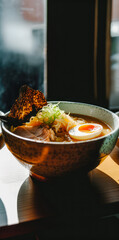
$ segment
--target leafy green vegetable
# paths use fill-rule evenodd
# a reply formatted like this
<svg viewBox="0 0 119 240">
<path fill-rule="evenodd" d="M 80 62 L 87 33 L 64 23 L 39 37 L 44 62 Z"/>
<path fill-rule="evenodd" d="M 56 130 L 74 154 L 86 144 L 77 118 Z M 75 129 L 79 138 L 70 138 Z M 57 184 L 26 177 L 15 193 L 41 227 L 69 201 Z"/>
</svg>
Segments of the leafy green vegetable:
<svg viewBox="0 0 119 240">
<path fill-rule="evenodd" d="M 48 105 L 44 106 L 43 107 L 37 114 L 36 117 L 43 122 L 47 124 L 49 124 L 53 123 L 56 118 L 62 118 L 63 116 L 64 111 L 62 109 L 61 111 L 58 105 L 60 103 L 56 104 L 49 103 Z"/>
</svg>

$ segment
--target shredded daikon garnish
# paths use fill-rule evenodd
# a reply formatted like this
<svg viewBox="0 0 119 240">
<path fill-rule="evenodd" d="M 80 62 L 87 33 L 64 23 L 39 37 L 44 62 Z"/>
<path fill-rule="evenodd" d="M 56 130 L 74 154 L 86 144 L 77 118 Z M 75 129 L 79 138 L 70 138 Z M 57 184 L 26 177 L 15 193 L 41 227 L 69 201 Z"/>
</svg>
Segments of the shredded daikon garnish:
<svg viewBox="0 0 119 240">
<path fill-rule="evenodd" d="M 67 131 L 68 133 L 69 130 L 77 125 L 77 122 L 73 120 L 73 118 L 69 116 L 69 115 L 64 113 L 62 116 L 62 118 L 56 119 L 55 120 L 52 125 L 53 129 L 55 129 L 55 133 L 56 132 L 63 130 Z"/>
</svg>

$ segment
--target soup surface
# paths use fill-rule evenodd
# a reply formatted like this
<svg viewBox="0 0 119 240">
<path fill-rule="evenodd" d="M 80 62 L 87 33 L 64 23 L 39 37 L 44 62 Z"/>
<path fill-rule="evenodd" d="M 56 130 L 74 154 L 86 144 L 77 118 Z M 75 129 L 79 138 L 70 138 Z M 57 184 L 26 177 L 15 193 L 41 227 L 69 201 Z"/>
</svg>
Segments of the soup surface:
<svg viewBox="0 0 119 240">
<path fill-rule="evenodd" d="M 64 114 L 63 112 L 63 117 L 57 118 L 53 121 L 48 122 L 48 118 L 47 121 L 41 122 L 43 121 L 40 122 L 34 117 L 27 123 L 21 126 L 16 127 L 11 129 L 12 132 L 20 136 L 27 138 L 32 139 L 49 142 L 73 142 L 91 139 L 103 136 L 109 134 L 112 130 L 110 126 L 104 122 L 92 117 L 82 115 L 70 114 Z"/>
</svg>

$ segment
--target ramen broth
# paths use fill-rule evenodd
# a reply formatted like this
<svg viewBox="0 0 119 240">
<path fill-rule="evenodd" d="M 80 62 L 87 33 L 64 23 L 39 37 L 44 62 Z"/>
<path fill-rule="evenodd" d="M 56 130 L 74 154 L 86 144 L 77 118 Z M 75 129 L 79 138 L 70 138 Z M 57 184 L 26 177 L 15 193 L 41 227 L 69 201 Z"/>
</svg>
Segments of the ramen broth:
<svg viewBox="0 0 119 240">
<path fill-rule="evenodd" d="M 13 132 L 18 135 L 26 138 L 38 140 L 48 142 L 77 142 L 77 140 L 75 139 L 71 138 L 68 131 L 61 130 L 57 132 L 55 132 L 52 126 L 45 125 L 35 126 L 28 126 L 24 125 L 22 126 L 18 126 Z M 96 118 L 88 116 L 76 114 L 70 114 L 70 116 L 72 119 L 80 124 L 89 123 L 93 123 L 100 124 L 103 128 L 102 132 L 101 133 L 98 137 L 101 137 L 110 133 L 111 131 L 112 130 L 110 126 L 104 122 Z M 78 140 L 78 141 L 82 141 L 80 140 Z"/>
</svg>

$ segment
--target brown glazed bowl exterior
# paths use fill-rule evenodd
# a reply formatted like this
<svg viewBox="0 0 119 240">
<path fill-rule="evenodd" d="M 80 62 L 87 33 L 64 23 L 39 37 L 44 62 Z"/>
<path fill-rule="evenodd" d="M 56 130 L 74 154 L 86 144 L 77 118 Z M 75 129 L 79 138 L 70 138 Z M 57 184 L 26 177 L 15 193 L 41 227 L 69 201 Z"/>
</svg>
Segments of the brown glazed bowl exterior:
<svg viewBox="0 0 119 240">
<path fill-rule="evenodd" d="M 119 147 L 119 135 L 116 143 L 117 147 Z M 119 111 L 115 113 L 118 117 L 119 119 Z"/>
<path fill-rule="evenodd" d="M 76 170 L 83 171 L 87 172 L 93 169 L 100 164 L 113 149 L 116 143 L 118 137 L 119 131 L 119 119 L 117 115 L 106 109 L 96 106 L 88 104 L 82 103 L 71 102 L 61 101 L 59 107 L 68 113 L 73 113 L 90 116 L 100 119 L 108 124 L 112 127 L 112 131 L 108 135 L 90 140 L 78 142 L 45 142 L 33 140 L 21 137 L 16 135 L 10 131 L 8 126 L 4 123 L 2 123 L 2 130 L 5 142 L 7 146 L 10 151 L 23 165 L 29 169 L 31 175 L 37 178 L 49 178 L 63 176 Z"/>
</svg>

